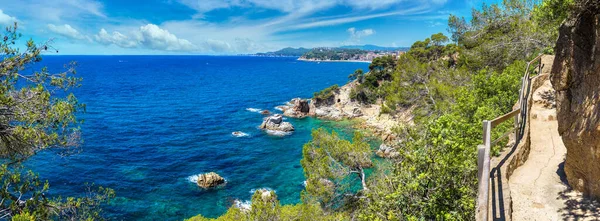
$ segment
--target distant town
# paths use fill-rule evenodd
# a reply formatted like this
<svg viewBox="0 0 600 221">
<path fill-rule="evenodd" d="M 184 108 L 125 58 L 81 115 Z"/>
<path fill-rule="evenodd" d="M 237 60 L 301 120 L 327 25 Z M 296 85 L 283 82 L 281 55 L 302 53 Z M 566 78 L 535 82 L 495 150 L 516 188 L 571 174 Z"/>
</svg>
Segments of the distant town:
<svg viewBox="0 0 600 221">
<path fill-rule="evenodd" d="M 369 62 L 378 57 L 387 56 L 392 56 L 395 58 L 406 52 L 410 48 L 402 47 L 383 47 L 372 45 L 364 45 L 360 46 L 325 47 L 320 47 L 311 49 L 303 48 L 285 48 L 274 52 L 258 53 L 251 56 L 280 57 L 299 57 L 299 60 L 308 61 L 354 61 Z"/>
</svg>

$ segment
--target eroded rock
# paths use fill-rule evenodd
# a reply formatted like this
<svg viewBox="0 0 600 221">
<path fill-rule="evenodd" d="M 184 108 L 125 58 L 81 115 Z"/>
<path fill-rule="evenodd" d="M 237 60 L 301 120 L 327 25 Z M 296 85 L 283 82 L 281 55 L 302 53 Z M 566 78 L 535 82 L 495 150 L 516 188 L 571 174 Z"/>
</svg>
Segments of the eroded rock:
<svg viewBox="0 0 600 221">
<path fill-rule="evenodd" d="M 310 115 L 310 104 L 309 100 L 305 99 L 298 98 L 294 98 L 285 106 L 282 108 L 284 112 L 283 115 L 285 116 L 297 118 L 302 118 Z"/>
<path fill-rule="evenodd" d="M 556 47 L 556 55 L 552 69 L 551 80 L 556 93 L 558 129 L 567 149 L 567 154 L 564 169 L 571 187 L 588 195 L 600 197 L 600 54 L 600 7 L 596 1 L 588 1 L 584 9 L 567 20 L 559 29 L 559 37 Z"/>
<path fill-rule="evenodd" d="M 283 116 L 279 114 L 276 114 L 265 118 L 263 122 L 259 127 L 260 129 L 264 129 L 268 130 L 286 132 L 290 132 L 295 130 L 292 124 L 288 122 L 283 122 Z"/>
<path fill-rule="evenodd" d="M 197 185 L 203 188 L 211 188 L 225 183 L 225 179 L 216 173 L 214 172 L 209 172 L 211 173 L 207 173 L 198 175 Z"/>
</svg>

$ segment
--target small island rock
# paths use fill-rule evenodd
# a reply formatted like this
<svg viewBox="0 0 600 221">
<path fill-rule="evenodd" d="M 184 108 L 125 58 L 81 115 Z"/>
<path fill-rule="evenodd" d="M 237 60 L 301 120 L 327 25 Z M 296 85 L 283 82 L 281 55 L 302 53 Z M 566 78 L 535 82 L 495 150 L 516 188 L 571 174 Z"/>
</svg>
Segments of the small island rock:
<svg viewBox="0 0 600 221">
<path fill-rule="evenodd" d="M 217 186 L 221 184 L 225 183 L 225 179 L 221 177 L 221 176 L 214 172 L 209 172 L 211 173 L 207 173 L 198 175 L 198 179 L 197 182 L 198 186 L 202 187 L 203 188 L 209 188 Z"/>
<path fill-rule="evenodd" d="M 259 128 L 262 129 L 272 130 L 275 131 L 290 132 L 295 130 L 292 124 L 288 122 L 283 122 L 283 116 L 279 114 L 276 114 L 265 118 L 262 124 L 261 124 Z"/>
</svg>

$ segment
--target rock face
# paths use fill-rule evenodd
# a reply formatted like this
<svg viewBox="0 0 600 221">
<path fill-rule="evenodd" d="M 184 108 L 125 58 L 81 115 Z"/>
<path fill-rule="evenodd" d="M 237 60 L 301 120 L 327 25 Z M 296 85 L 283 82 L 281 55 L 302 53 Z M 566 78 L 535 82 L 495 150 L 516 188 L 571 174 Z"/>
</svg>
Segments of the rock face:
<svg viewBox="0 0 600 221">
<path fill-rule="evenodd" d="M 310 111 L 311 109 L 309 100 L 298 98 L 293 98 L 288 104 L 288 105 L 280 107 L 284 112 L 283 115 L 285 116 L 297 118 L 302 118 L 310 115 Z"/>
<path fill-rule="evenodd" d="M 225 179 L 216 173 L 212 172 L 208 173 L 198 175 L 198 179 L 197 182 L 198 186 L 202 187 L 203 188 L 209 188 L 217 186 L 222 184 L 225 183 Z"/>
<path fill-rule="evenodd" d="M 294 128 L 292 124 L 288 122 L 283 122 L 283 116 L 279 114 L 276 114 L 265 118 L 263 122 L 259 127 L 259 128 L 264 129 L 271 130 L 275 131 L 288 132 L 294 131 Z"/>
<path fill-rule="evenodd" d="M 600 8 L 595 1 L 588 1 L 589 5 L 582 7 L 581 13 L 576 13 L 563 24 L 559 30 L 559 37 L 556 47 L 556 55 L 552 69 L 551 80 L 556 93 L 558 129 L 567 149 L 567 154 L 564 168 L 568 182 L 571 187 L 588 195 L 600 198 Z"/>
<path fill-rule="evenodd" d="M 393 148 L 387 145 L 383 144 L 381 144 L 379 148 L 376 152 L 376 155 L 383 158 L 395 158 L 400 156 L 400 153 Z"/>
</svg>

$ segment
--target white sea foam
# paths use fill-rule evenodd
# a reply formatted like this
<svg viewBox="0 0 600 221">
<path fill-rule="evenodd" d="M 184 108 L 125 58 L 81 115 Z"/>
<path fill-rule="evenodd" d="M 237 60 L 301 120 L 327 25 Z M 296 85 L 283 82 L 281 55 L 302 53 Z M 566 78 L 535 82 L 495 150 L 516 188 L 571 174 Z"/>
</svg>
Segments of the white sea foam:
<svg viewBox="0 0 600 221">
<path fill-rule="evenodd" d="M 302 182 L 302 184 L 305 188 L 307 185 L 307 181 L 306 180 Z"/>
<path fill-rule="evenodd" d="M 192 176 L 188 176 L 187 179 L 188 181 L 193 183 L 197 183 L 199 176 L 200 175 L 190 175 Z"/>
<path fill-rule="evenodd" d="M 186 179 L 190 182 L 197 184 L 200 174 L 195 174 L 197 175 L 192 175 L 187 177 Z M 228 182 L 226 178 L 224 178 L 226 183 L 227 182 Z"/>
<path fill-rule="evenodd" d="M 245 201 L 237 200 L 238 199 L 234 200 L 234 206 L 244 211 L 249 211 L 251 208 L 251 202 L 249 201 Z"/>
<path fill-rule="evenodd" d="M 248 137 L 249 135 L 250 134 L 239 131 L 234 131 L 236 132 L 232 132 L 232 136 L 239 137 Z"/>
<path fill-rule="evenodd" d="M 255 108 L 246 108 L 246 110 L 251 112 L 260 113 L 261 111 L 261 109 Z"/>
<path fill-rule="evenodd" d="M 250 194 L 254 194 L 257 190 L 262 189 L 275 192 L 276 194 L 276 190 L 273 189 L 268 187 L 263 187 L 265 188 L 251 189 L 249 192 Z"/>
<path fill-rule="evenodd" d="M 274 130 L 266 130 L 266 133 L 270 135 L 277 136 L 285 136 L 290 135 L 293 133 L 291 132 L 278 131 Z"/>
<path fill-rule="evenodd" d="M 281 106 L 277 106 L 273 109 L 275 109 L 279 111 L 283 111 L 283 108 Z"/>
</svg>

